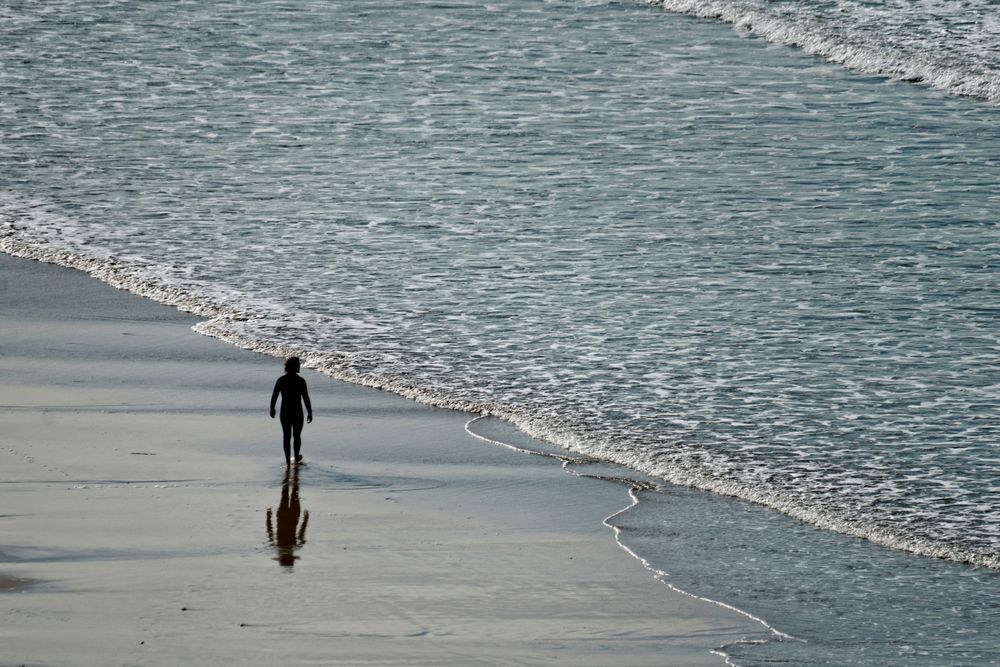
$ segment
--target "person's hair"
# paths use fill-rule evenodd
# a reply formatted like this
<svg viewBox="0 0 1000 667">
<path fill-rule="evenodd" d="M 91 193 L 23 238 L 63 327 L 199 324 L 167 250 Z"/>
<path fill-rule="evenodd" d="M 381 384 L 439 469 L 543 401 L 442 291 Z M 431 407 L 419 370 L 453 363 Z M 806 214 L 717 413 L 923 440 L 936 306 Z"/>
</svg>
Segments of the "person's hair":
<svg viewBox="0 0 1000 667">
<path fill-rule="evenodd" d="M 300 369 L 300 361 L 298 357 L 293 356 L 289 358 L 285 361 L 284 367 L 286 372 L 293 372 L 297 373 Z"/>
</svg>

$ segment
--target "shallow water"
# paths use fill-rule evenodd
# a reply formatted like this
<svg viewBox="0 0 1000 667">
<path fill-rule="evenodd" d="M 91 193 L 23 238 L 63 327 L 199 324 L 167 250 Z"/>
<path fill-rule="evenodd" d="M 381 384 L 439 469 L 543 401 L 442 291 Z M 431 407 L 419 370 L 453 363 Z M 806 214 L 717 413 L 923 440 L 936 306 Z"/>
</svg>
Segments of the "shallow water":
<svg viewBox="0 0 1000 667">
<path fill-rule="evenodd" d="M 999 112 L 993 103 L 854 72 L 728 27 L 631 2 L 345 3 L 97 4 L 67 1 L 0 9 L 0 29 L 11 56 L 0 72 L 0 211 L 4 249 L 95 270 L 103 279 L 207 315 L 202 330 L 263 351 L 299 350 L 325 371 L 443 405 L 499 415 L 554 443 L 667 480 L 755 501 L 822 528 L 915 552 L 996 568 L 1000 562 L 998 299 Z M 942 4 L 871 7 L 840 2 L 727 6 L 786 15 L 888 54 L 874 36 L 942 63 L 989 99 L 996 27 L 986 6 L 953 11 Z M 996 573 L 890 553 L 756 509 L 816 561 L 769 561 L 764 589 L 792 578 L 845 581 L 840 566 L 817 572 L 844 540 L 899 569 L 935 567 L 962 610 L 946 624 L 912 631 L 928 644 L 996 615 L 987 597 L 965 595 L 964 581 L 995 591 Z M 728 566 L 722 557 L 669 559 L 659 500 L 633 511 L 642 520 L 637 549 L 697 587 Z M 747 596 L 730 577 L 702 593 L 793 626 L 810 600 Z M 855 655 L 839 664 L 884 664 L 871 660 L 862 618 L 845 630 Z M 908 619 L 919 600 L 902 595 L 885 613 Z M 927 32 L 920 10 L 957 34 Z M 837 593 L 847 611 L 861 606 L 852 595 Z M 968 664 L 989 664 L 981 644 Z M 802 542 L 814 533 L 839 542 Z M 935 658 L 958 665 L 959 652 Z"/>
</svg>

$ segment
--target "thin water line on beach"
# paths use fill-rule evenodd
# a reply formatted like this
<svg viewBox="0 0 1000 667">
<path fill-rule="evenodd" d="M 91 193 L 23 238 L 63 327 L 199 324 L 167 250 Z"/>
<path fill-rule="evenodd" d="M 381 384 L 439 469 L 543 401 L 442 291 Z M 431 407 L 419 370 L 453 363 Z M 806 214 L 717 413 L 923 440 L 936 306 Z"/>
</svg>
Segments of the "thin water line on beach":
<svg viewBox="0 0 1000 667">
<path fill-rule="evenodd" d="M 602 520 L 602 524 L 611 530 L 617 546 L 642 564 L 644 568 L 652 574 L 654 579 L 669 589 L 685 596 L 732 611 L 764 627 L 777 638 L 773 640 L 759 639 L 761 640 L 741 639 L 711 650 L 711 653 L 724 657 L 727 665 L 735 665 L 724 650 L 730 646 L 750 644 L 764 644 L 773 641 L 804 641 L 775 628 L 762 618 L 726 603 L 686 591 L 665 580 L 671 574 L 656 567 L 621 541 L 622 530 L 612 523 L 613 519 L 637 507 L 640 502 L 639 493 L 643 491 L 656 491 L 658 487 L 656 483 L 630 479 L 622 476 L 591 475 L 573 470 L 569 467 L 575 464 L 605 463 L 597 459 L 578 457 L 529 449 L 484 436 L 474 431 L 471 427 L 476 422 L 490 417 L 490 415 L 479 415 L 467 421 L 464 426 L 466 433 L 479 440 L 523 454 L 548 458 L 560 461 L 562 470 L 575 477 L 592 479 L 625 485 L 631 502 L 628 506 L 617 511 Z"/>
</svg>

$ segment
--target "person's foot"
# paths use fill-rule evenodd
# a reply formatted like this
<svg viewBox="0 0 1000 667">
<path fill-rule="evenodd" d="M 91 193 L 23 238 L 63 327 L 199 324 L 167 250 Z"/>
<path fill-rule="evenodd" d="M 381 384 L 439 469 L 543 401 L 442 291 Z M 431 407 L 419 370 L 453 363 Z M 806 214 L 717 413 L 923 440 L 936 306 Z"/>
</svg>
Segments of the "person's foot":
<svg viewBox="0 0 1000 667">
<path fill-rule="evenodd" d="M 303 457 L 301 454 L 297 454 L 295 457 L 296 464 L 297 463 L 301 463 L 303 459 Z"/>
</svg>

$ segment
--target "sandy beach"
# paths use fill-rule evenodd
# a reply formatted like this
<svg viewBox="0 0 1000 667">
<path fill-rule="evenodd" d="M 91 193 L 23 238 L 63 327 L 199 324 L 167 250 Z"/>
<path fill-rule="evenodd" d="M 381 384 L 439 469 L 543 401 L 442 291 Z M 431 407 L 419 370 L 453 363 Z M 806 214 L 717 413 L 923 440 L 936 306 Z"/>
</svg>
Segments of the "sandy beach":
<svg viewBox="0 0 1000 667">
<path fill-rule="evenodd" d="M 470 415 L 440 410 L 305 371 L 317 417 L 304 431 L 305 466 L 287 477 L 280 449 L 280 429 L 267 415 L 267 401 L 282 361 L 241 350 L 192 332 L 193 317 L 101 284 L 79 272 L 2 255 L 0 264 L 0 460 L 3 466 L 0 513 L 0 663 L 7 665 L 147 665 L 212 664 L 477 665 L 481 664 L 672 665 L 724 664 L 711 650 L 728 642 L 761 636 L 762 628 L 732 611 L 673 592 L 619 546 L 601 520 L 630 504 L 621 484 L 568 476 L 554 460 L 523 455 L 475 440 L 462 429 Z"/>
</svg>

